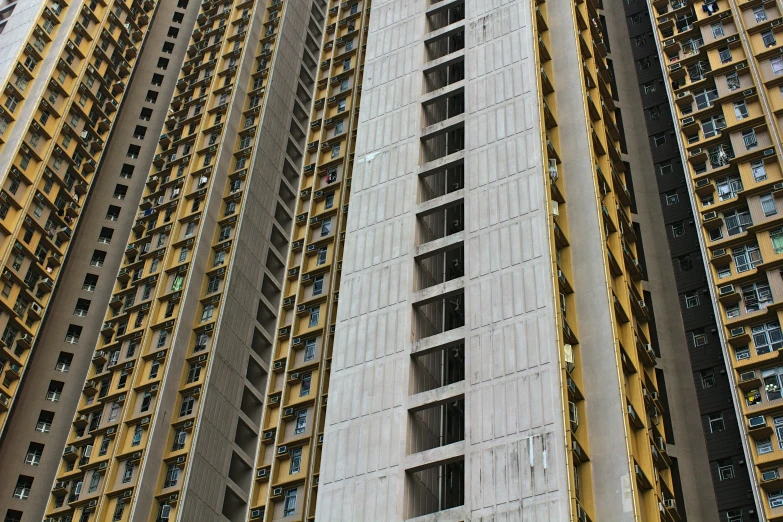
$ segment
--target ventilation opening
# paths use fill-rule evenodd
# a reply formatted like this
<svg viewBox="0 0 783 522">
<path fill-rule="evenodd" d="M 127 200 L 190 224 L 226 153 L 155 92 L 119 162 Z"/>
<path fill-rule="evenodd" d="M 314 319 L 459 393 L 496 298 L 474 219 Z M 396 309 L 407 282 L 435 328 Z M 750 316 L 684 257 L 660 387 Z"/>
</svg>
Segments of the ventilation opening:
<svg viewBox="0 0 783 522">
<path fill-rule="evenodd" d="M 425 92 L 430 92 L 447 86 L 465 79 L 464 68 L 464 59 L 461 55 L 451 60 L 447 60 L 446 63 L 439 63 L 437 67 L 430 68 L 424 72 L 424 80 Z"/>
<path fill-rule="evenodd" d="M 431 336 L 436 335 L 464 326 L 465 322 L 464 307 L 465 302 L 464 295 L 464 289 L 459 289 L 452 294 L 448 293 L 439 295 L 421 304 L 417 304 L 415 309 L 417 332 L 416 338 L 420 340 Z"/>
<path fill-rule="evenodd" d="M 456 279 L 464 276 L 464 254 L 463 241 L 456 243 L 447 245 L 416 259 L 417 263 L 416 278 L 416 289 L 419 290 Z"/>
<path fill-rule="evenodd" d="M 275 219 L 280 226 L 285 230 L 288 230 L 291 226 L 292 222 L 292 218 L 280 203 L 278 203 L 275 213 Z"/>
<path fill-rule="evenodd" d="M 447 127 L 443 131 L 431 133 L 422 139 L 422 148 L 423 162 L 426 163 L 437 160 L 460 151 L 464 149 L 464 124 L 457 128 L 451 129 Z"/>
<path fill-rule="evenodd" d="M 275 314 L 266 304 L 263 300 L 260 300 L 256 319 L 261 326 L 271 335 L 274 335 L 277 319 Z"/>
<path fill-rule="evenodd" d="M 449 31 L 447 31 L 430 40 L 425 44 L 426 56 L 426 61 L 432 61 L 464 49 L 464 24 Z"/>
<path fill-rule="evenodd" d="M 460 457 L 457 461 L 434 465 L 430 468 L 412 473 L 408 473 L 406 480 L 409 493 L 406 497 L 408 500 L 405 518 L 413 518 L 464 505 L 464 457 Z"/>
<path fill-rule="evenodd" d="M 272 250 L 268 250 L 267 256 L 266 267 L 269 271 L 278 281 L 282 281 L 284 276 L 285 271 L 285 267 L 282 261 L 278 259 Z"/>
<path fill-rule="evenodd" d="M 455 401 L 436 405 L 414 412 L 409 415 L 410 432 L 408 453 L 413 454 L 456 443 L 464 440 L 464 398 Z"/>
<path fill-rule="evenodd" d="M 254 329 L 254 334 L 251 346 L 253 350 L 261 359 L 263 361 L 268 363 L 270 360 L 272 344 L 258 329 Z"/>
<path fill-rule="evenodd" d="M 246 372 L 246 379 L 257 391 L 264 391 L 266 388 L 267 372 L 259 365 L 257 363 L 254 358 L 250 357 L 248 360 L 248 364 Z"/>
<path fill-rule="evenodd" d="M 270 236 L 270 241 L 280 254 L 284 254 L 287 252 L 289 243 L 287 237 L 283 234 L 278 227 L 273 224 L 272 229 Z"/>
<path fill-rule="evenodd" d="M 222 514 L 229 520 L 232 522 L 244 522 L 247 506 L 237 494 L 230 488 L 226 486 L 222 510 Z"/>
<path fill-rule="evenodd" d="M 464 344 L 442 348 L 436 351 L 420 355 L 413 354 L 411 369 L 410 394 L 415 394 L 428 391 L 459 382 L 465 380 L 465 359 Z"/>
<path fill-rule="evenodd" d="M 465 14 L 464 2 L 460 2 L 456 3 L 451 3 L 446 7 L 436 8 L 430 9 L 427 18 L 428 32 L 436 31 L 459 21 L 464 20 Z"/>
<path fill-rule="evenodd" d="M 433 125 L 464 113 L 465 109 L 464 98 L 464 90 L 460 87 L 457 91 L 446 96 L 440 96 L 429 101 L 424 106 L 425 117 L 424 120 L 427 126 Z"/>
<path fill-rule="evenodd" d="M 241 411 L 256 424 L 260 424 L 263 407 L 262 403 L 250 390 L 245 387 L 244 390 L 241 403 Z"/>
<path fill-rule="evenodd" d="M 417 244 L 422 245 L 464 231 L 464 200 L 459 199 L 443 205 L 427 212 L 418 214 L 417 225 Z"/>
<path fill-rule="evenodd" d="M 273 282 L 271 278 L 266 275 L 265 274 L 261 289 L 262 294 L 269 302 L 274 308 L 278 308 L 280 301 L 280 296 L 281 292 L 277 285 Z"/>
<path fill-rule="evenodd" d="M 253 430 L 240 418 L 237 421 L 237 427 L 234 441 L 246 454 L 253 455 L 255 451 L 255 443 L 257 439 L 257 433 Z"/>
<path fill-rule="evenodd" d="M 464 166 L 461 160 L 456 164 L 445 169 L 428 172 L 426 176 L 419 177 L 419 198 L 420 202 L 425 202 L 448 194 L 464 188 Z"/>
</svg>

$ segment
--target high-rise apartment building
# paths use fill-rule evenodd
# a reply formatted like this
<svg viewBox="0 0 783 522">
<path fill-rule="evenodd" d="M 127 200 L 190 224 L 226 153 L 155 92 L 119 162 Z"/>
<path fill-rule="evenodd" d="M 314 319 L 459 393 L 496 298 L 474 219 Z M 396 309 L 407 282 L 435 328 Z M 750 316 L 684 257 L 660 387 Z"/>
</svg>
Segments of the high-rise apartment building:
<svg viewBox="0 0 783 522">
<path fill-rule="evenodd" d="M 781 10 L 777 2 L 742 2 L 730 0 L 691 4 L 687 2 L 654 2 L 651 12 L 661 65 L 666 73 L 666 86 L 677 131 L 653 136 L 655 143 L 673 139 L 680 144 L 688 189 L 665 194 L 666 199 L 689 198 L 696 215 L 696 232 L 704 259 L 708 285 L 718 327 L 715 335 L 720 339 L 732 397 L 751 486 L 746 493 L 754 498 L 759 511 L 752 513 L 752 520 L 779 520 L 783 515 L 783 491 L 780 478 L 783 452 L 783 416 L 781 411 L 779 351 L 783 346 L 777 303 L 780 299 L 781 274 L 779 258 L 783 248 L 778 207 L 782 185 L 780 163 L 781 145 L 779 113 L 783 107 L 781 84 L 783 64 L 779 45 Z M 723 405 L 715 405 L 713 412 L 706 412 L 705 425 L 710 432 L 722 432 Z M 738 507 L 724 515 L 730 520 L 742 520 L 747 511 Z M 707 337 L 696 333 L 693 342 L 700 346 Z M 724 467 L 718 467 L 719 479 L 723 479 Z"/>
<path fill-rule="evenodd" d="M 168 2 L 75 1 L 37 7 L 43 30 L 52 10 L 74 13 L 69 23 L 77 34 L 91 12 L 103 27 L 89 32 L 89 51 L 68 55 L 81 64 L 63 110 L 46 112 L 59 123 L 49 156 L 32 153 L 21 114 L 1 113 L 8 123 L 0 155 L 14 171 L 3 183 L 13 223 L 2 252 L 7 259 L 0 309 L 25 332 L 34 344 L 4 344 L 25 355 L 26 371 L 9 380 L 13 407 L 0 442 L 0 461 L 10 479 L 0 484 L 0 514 L 6 522 L 201 521 L 463 521 L 505 517 L 546 521 L 694 521 L 775 519 L 753 508 L 778 477 L 741 482 L 743 462 L 727 438 L 719 449 L 715 437 L 737 433 L 731 405 L 710 410 L 701 385 L 741 381 L 742 398 L 772 393 L 767 370 L 752 379 L 720 375 L 720 359 L 707 369 L 695 355 L 702 337 L 677 304 L 694 302 L 670 256 L 671 215 L 660 207 L 658 142 L 642 104 L 643 69 L 628 42 L 635 42 L 633 3 L 606 0 L 493 2 L 486 0 L 179 0 Z M 53 290 L 29 273 L 49 232 L 65 257 L 42 256 Z M 761 231 L 737 213 L 730 243 Z M 56 157 L 71 171 L 92 165 L 94 181 L 57 174 Z M 15 206 L 12 181 L 34 171 L 38 180 L 14 189 L 31 201 Z M 773 437 L 774 415 L 742 436 Z M 59 83 L 25 75 L 39 98 Z M 732 305 L 750 298 L 744 287 L 715 297 Z M 23 219 L 40 206 L 51 223 L 37 227 Z M 52 55 L 39 65 L 67 72 L 68 58 Z M 709 4 L 694 17 L 718 17 L 723 4 Z M 759 318 L 772 312 L 756 286 Z M 731 480 L 735 498 L 721 498 L 720 482 Z M 667 32 L 664 10 L 692 8 L 660 4 L 659 25 Z M 61 183 L 84 195 L 75 208 Z M 65 39 L 59 44 L 63 54 L 84 42 Z M 28 94 L 17 107 L 53 107 L 54 101 L 30 105 Z M 709 295 L 697 291 L 696 306 L 708 309 Z M 774 184 L 773 151 L 763 166 Z M 1 33 L 0 48 L 21 32 Z M 0 106 L 15 92 L 13 85 L 0 95 Z M 704 95 L 706 114 L 718 92 Z M 746 247 L 748 266 L 761 260 Z M 106 157 L 86 163 L 85 151 Z M 103 108 L 116 116 L 95 120 Z M 760 112 L 747 121 L 760 126 Z"/>
</svg>

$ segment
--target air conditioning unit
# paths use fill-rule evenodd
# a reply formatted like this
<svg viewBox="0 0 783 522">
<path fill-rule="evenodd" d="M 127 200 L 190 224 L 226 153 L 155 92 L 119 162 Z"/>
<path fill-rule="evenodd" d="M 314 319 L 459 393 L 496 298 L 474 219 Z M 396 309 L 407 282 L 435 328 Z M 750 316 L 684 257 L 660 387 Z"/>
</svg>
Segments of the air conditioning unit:
<svg viewBox="0 0 783 522">
<path fill-rule="evenodd" d="M 89 501 L 88 506 L 89 507 L 96 507 L 98 502 L 97 500 L 98 499 Z"/>
<path fill-rule="evenodd" d="M 748 97 L 748 96 L 752 96 L 754 94 L 754 90 L 752 89 L 748 89 L 743 91 L 743 96 Z"/>
<path fill-rule="evenodd" d="M 689 117 L 682 119 L 682 125 L 689 125 L 694 123 L 695 121 L 695 117 L 691 116 L 692 117 Z"/>
<path fill-rule="evenodd" d="M 783 182 L 778 182 L 773 185 L 773 190 L 777 191 L 778 190 L 783 190 Z"/>
<path fill-rule="evenodd" d="M 714 258 L 722 256 L 726 254 L 726 250 L 722 248 L 723 249 L 716 249 L 712 251 L 712 257 Z"/>
<path fill-rule="evenodd" d="M 710 185 L 710 180 L 705 178 L 703 179 L 697 180 L 695 184 L 696 187 L 699 188 L 705 187 Z"/>
<path fill-rule="evenodd" d="M 730 337 L 737 337 L 742 335 L 746 332 L 744 327 L 735 327 L 737 328 L 732 328 L 730 331 Z"/>
<path fill-rule="evenodd" d="M 283 488 L 281 487 L 274 487 L 272 491 L 272 497 L 281 497 L 283 494 Z"/>
<path fill-rule="evenodd" d="M 273 365 L 273 369 L 276 370 L 283 369 L 284 367 L 284 361 L 280 360 L 281 361 L 275 361 Z"/>
<path fill-rule="evenodd" d="M 176 461 L 177 464 L 181 464 L 185 463 L 186 459 L 186 455 L 185 457 L 184 455 L 177 458 Z"/>
<path fill-rule="evenodd" d="M 290 407 L 289 408 L 285 408 L 283 413 L 283 417 L 290 417 L 294 415 L 294 408 Z"/>
<path fill-rule="evenodd" d="M 665 508 L 670 509 L 676 509 L 676 503 L 675 499 L 664 499 L 663 502 Z"/>
<path fill-rule="evenodd" d="M 717 212 L 713 211 L 709 212 L 703 213 L 703 222 L 706 222 L 717 218 Z"/>
<path fill-rule="evenodd" d="M 739 377 L 740 382 L 747 382 L 752 380 L 756 378 L 756 372 L 752 370 L 751 371 L 747 371 L 740 374 Z"/>
<path fill-rule="evenodd" d="M 728 43 L 732 43 L 738 40 L 736 35 L 734 36 L 730 36 L 732 37 L 727 38 L 726 42 Z"/>
<path fill-rule="evenodd" d="M 262 479 L 264 478 L 268 478 L 269 474 L 269 470 L 265 468 L 264 468 L 257 470 L 257 478 Z"/>
<path fill-rule="evenodd" d="M 292 345 L 295 346 L 301 345 L 302 341 L 301 337 L 295 337 L 292 341 Z"/>
<path fill-rule="evenodd" d="M 278 449 L 277 453 L 280 457 L 280 455 L 284 455 L 288 453 L 286 444 L 281 446 L 279 446 Z"/>
<path fill-rule="evenodd" d="M 251 511 L 250 518 L 251 520 L 260 519 L 262 516 L 263 511 L 260 509 L 255 509 Z"/>
<path fill-rule="evenodd" d="M 758 416 L 750 417 L 748 421 L 749 428 L 754 429 L 762 427 L 766 425 L 766 421 L 763 415 Z"/>
<path fill-rule="evenodd" d="M 268 431 L 263 434 L 263 440 L 272 440 L 274 437 L 275 433 L 272 429 L 272 431 Z"/>
<path fill-rule="evenodd" d="M 324 439 L 324 435 L 322 434 L 318 436 L 318 444 L 323 444 Z"/>
<path fill-rule="evenodd" d="M 280 401 L 280 396 L 278 395 L 274 395 L 269 397 L 269 403 L 272 404 L 278 404 Z"/>
<path fill-rule="evenodd" d="M 761 479 L 762 482 L 765 482 L 778 479 L 780 477 L 779 473 L 777 469 L 772 469 L 774 470 L 770 470 L 762 472 Z"/>
<path fill-rule="evenodd" d="M 777 498 L 773 499 L 770 499 L 770 507 L 772 508 L 783 507 L 783 498 Z"/>
<path fill-rule="evenodd" d="M 295 381 L 299 380 L 300 376 L 301 375 L 297 372 L 294 372 L 290 374 L 289 380 L 291 381 Z"/>
<path fill-rule="evenodd" d="M 719 295 L 721 296 L 725 296 L 734 293 L 734 286 L 731 284 L 727 284 L 729 285 L 724 285 L 720 287 L 719 288 Z"/>
</svg>

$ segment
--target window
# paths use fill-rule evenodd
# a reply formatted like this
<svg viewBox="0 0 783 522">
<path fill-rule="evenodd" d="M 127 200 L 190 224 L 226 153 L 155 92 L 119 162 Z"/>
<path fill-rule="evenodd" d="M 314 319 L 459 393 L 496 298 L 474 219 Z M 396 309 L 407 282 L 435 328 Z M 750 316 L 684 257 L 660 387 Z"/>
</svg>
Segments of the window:
<svg viewBox="0 0 783 522">
<path fill-rule="evenodd" d="M 105 219 L 109 220 L 110 221 L 118 221 L 119 214 L 121 209 L 119 207 L 112 205 L 110 205 L 107 212 Z"/>
<path fill-rule="evenodd" d="M 157 359 L 152 361 L 148 378 L 153 379 L 157 377 L 160 364 L 158 360 Z"/>
<path fill-rule="evenodd" d="M 737 209 L 729 211 L 723 213 L 723 217 L 725 222 L 727 232 L 729 236 L 735 235 L 744 232 L 747 228 L 753 224 L 750 213 L 747 209 Z"/>
<path fill-rule="evenodd" d="M 644 57 L 636 61 L 640 70 L 644 70 L 648 69 L 651 65 L 650 58 L 648 57 Z"/>
<path fill-rule="evenodd" d="M 323 287 L 324 275 L 319 275 L 313 278 L 313 290 L 312 292 L 313 296 L 319 295 L 323 292 Z"/>
<path fill-rule="evenodd" d="M 748 129 L 743 131 L 742 132 L 743 142 L 747 149 L 750 149 L 758 146 L 758 141 L 755 133 L 755 129 Z"/>
<path fill-rule="evenodd" d="M 665 144 L 666 142 L 666 137 L 665 133 L 659 133 L 661 134 L 654 135 L 653 138 L 654 145 L 655 147 L 659 147 Z"/>
<path fill-rule="evenodd" d="M 91 302 L 85 299 L 78 299 L 74 312 L 74 316 L 86 317 L 88 313 Z"/>
<path fill-rule="evenodd" d="M 780 75 L 783 71 L 783 58 L 778 56 L 774 57 L 770 60 L 770 63 L 772 70 L 775 75 Z"/>
<path fill-rule="evenodd" d="M 722 413 L 714 413 L 708 415 L 708 422 L 710 433 L 715 433 L 720 432 L 725 430 L 725 425 Z"/>
<path fill-rule="evenodd" d="M 106 252 L 98 250 L 95 250 L 93 254 L 90 262 L 91 266 L 98 267 L 102 267 L 104 263 L 106 255 Z"/>
<path fill-rule="evenodd" d="M 187 437 L 187 433 L 183 428 L 178 428 L 174 436 L 174 442 L 172 447 L 172 451 L 177 451 L 183 449 L 185 445 Z"/>
<path fill-rule="evenodd" d="M 747 118 L 749 114 L 745 101 L 741 100 L 742 101 L 734 101 L 734 107 L 735 117 L 740 120 Z"/>
<path fill-rule="evenodd" d="M 727 46 L 718 48 L 718 53 L 721 63 L 726 63 L 731 62 L 732 58 L 731 49 Z"/>
<path fill-rule="evenodd" d="M 745 272 L 754 268 L 762 262 L 761 254 L 758 245 L 754 243 L 734 248 L 732 253 L 737 273 Z"/>
<path fill-rule="evenodd" d="M 146 391 L 142 393 L 142 398 L 140 406 L 140 411 L 143 412 L 149 411 L 148 410 L 151 405 L 152 396 L 151 392 L 147 391 Z"/>
<path fill-rule="evenodd" d="M 302 448 L 293 448 L 290 453 L 291 459 L 289 471 L 290 474 L 295 474 L 299 472 L 301 468 Z"/>
<path fill-rule="evenodd" d="M 774 196 L 771 194 L 761 195 L 760 200 L 761 206 L 765 216 L 768 217 L 777 214 L 777 211 Z"/>
<path fill-rule="evenodd" d="M 166 344 L 167 339 L 168 335 L 168 331 L 166 330 L 160 330 L 158 334 L 157 342 L 156 344 L 156 348 L 161 348 L 165 346 Z"/>
<path fill-rule="evenodd" d="M 763 160 L 756 160 L 751 163 L 751 167 L 755 182 L 756 181 L 763 181 L 767 179 L 766 169 Z"/>
<path fill-rule="evenodd" d="M 108 420 L 110 422 L 112 422 L 116 420 L 119 415 L 121 408 L 120 404 L 116 402 L 112 402 L 110 409 Z"/>
<path fill-rule="evenodd" d="M 763 42 L 766 48 L 772 47 L 776 45 L 776 40 L 774 34 L 772 30 L 768 30 L 761 33 Z"/>
<path fill-rule="evenodd" d="M 313 360 L 315 355 L 316 343 L 316 339 L 308 339 L 306 342 L 304 356 L 304 360 L 305 362 Z"/>
<path fill-rule="evenodd" d="M 326 209 L 330 209 L 333 207 L 334 201 L 334 194 L 333 192 L 326 195 L 324 204 L 324 208 Z"/>
<path fill-rule="evenodd" d="M 301 379 L 300 392 L 300 397 L 306 397 L 310 392 L 312 375 L 311 373 L 307 373 L 302 375 Z"/>
<path fill-rule="evenodd" d="M 718 476 L 721 481 L 733 479 L 734 477 L 734 469 L 730 459 L 722 459 L 717 462 L 718 466 Z"/>
<path fill-rule="evenodd" d="M 724 32 L 723 27 L 721 22 L 716 22 L 711 25 L 712 33 L 714 38 L 719 38 L 723 36 L 724 36 Z"/>
<path fill-rule="evenodd" d="M 338 101 L 337 108 L 338 108 L 337 112 L 344 112 L 346 109 L 346 100 L 344 99 Z"/>
<path fill-rule="evenodd" d="M 211 320 L 214 310 L 214 305 L 210 304 L 205 306 L 202 312 L 201 319 L 202 322 L 206 321 Z"/>
<path fill-rule="evenodd" d="M 217 251 L 219 252 L 215 252 L 213 260 L 213 266 L 218 266 L 223 264 L 225 259 L 225 255 L 226 255 L 225 251 Z"/>
<path fill-rule="evenodd" d="M 211 276 L 208 281 L 207 290 L 206 294 L 209 294 L 214 293 L 218 291 L 220 286 L 220 279 L 216 276 Z"/>
<path fill-rule="evenodd" d="M 753 7 L 753 11 L 754 17 L 756 22 L 759 23 L 763 22 L 767 20 L 767 15 L 764 6 Z"/>
<path fill-rule="evenodd" d="M 58 402 L 62 393 L 63 387 L 63 383 L 58 381 L 51 381 L 48 388 L 46 395 L 46 400 L 53 402 Z"/>
<path fill-rule="evenodd" d="M 29 445 L 25 460 L 25 464 L 33 466 L 39 465 L 42 454 L 44 448 L 43 444 L 33 442 Z"/>
<path fill-rule="evenodd" d="M 134 431 L 132 439 L 132 446 L 138 446 L 141 442 L 142 437 L 143 433 L 143 429 L 141 425 L 137 424 L 134 429 Z"/>
<path fill-rule="evenodd" d="M 695 307 L 699 305 L 699 296 L 698 291 L 694 291 L 685 294 L 686 308 L 691 308 Z"/>
<path fill-rule="evenodd" d="M 309 313 L 309 323 L 308 327 L 312 328 L 318 325 L 320 312 L 320 306 L 315 306 L 310 308 Z"/>
<path fill-rule="evenodd" d="M 98 487 L 100 480 L 100 473 L 96 470 L 92 472 L 91 477 L 90 483 L 88 489 L 88 493 L 92 493 L 96 491 Z"/>
<path fill-rule="evenodd" d="M 73 354 L 66 352 L 60 352 L 56 365 L 56 371 L 64 372 L 64 373 L 69 371 L 73 356 Z"/>
<path fill-rule="evenodd" d="M 701 371 L 700 370 L 700 375 L 701 385 L 703 389 L 709 388 L 716 385 L 716 381 L 714 371 L 710 369 Z"/>
<path fill-rule="evenodd" d="M 294 488 L 286 490 L 284 498 L 283 516 L 285 517 L 294 515 L 296 511 L 296 505 L 297 489 Z"/>
<path fill-rule="evenodd" d="M 331 158 L 333 159 L 339 157 L 340 153 L 341 147 L 339 143 L 332 145 L 331 152 Z"/>
<path fill-rule="evenodd" d="M 5 515 L 4 522 L 21 522 L 23 513 L 19 511 L 8 509 Z"/>
<path fill-rule="evenodd" d="M 646 43 L 646 34 L 643 34 L 632 38 L 633 39 L 636 47 L 641 47 L 645 45 Z"/>
<path fill-rule="evenodd" d="M 41 411 L 36 425 L 36 431 L 44 433 L 48 433 L 50 431 L 53 420 L 54 414 L 53 412 Z"/>
<path fill-rule="evenodd" d="M 770 322 L 752 327 L 751 332 L 756 351 L 758 355 L 768 353 L 779 350 L 783 347 L 783 335 L 778 321 L 770 321 Z"/>
<path fill-rule="evenodd" d="M 20 475 L 18 478 L 14 491 L 13 496 L 14 498 L 23 499 L 27 499 L 29 496 L 33 481 L 33 478 L 31 477 Z"/>
<path fill-rule="evenodd" d="M 180 417 L 185 416 L 192 414 L 195 401 L 194 397 L 191 395 L 187 395 L 183 397 L 180 409 Z"/>
<path fill-rule="evenodd" d="M 700 329 L 692 332 L 693 345 L 697 347 L 706 345 L 708 341 L 707 335 Z"/>
<path fill-rule="evenodd" d="M 102 439 L 98 455 L 102 456 L 106 455 L 111 439 L 108 437 L 104 436 Z"/>
<path fill-rule="evenodd" d="M 679 202 L 679 198 L 677 192 L 675 191 L 665 192 L 664 194 L 666 205 L 669 206 L 676 204 Z"/>
<path fill-rule="evenodd" d="M 128 483 L 132 479 L 134 468 L 134 464 L 130 461 L 126 461 L 125 463 L 122 480 L 122 483 Z"/>
<path fill-rule="evenodd" d="M 675 223 L 671 225 L 672 232 L 672 236 L 675 237 L 679 237 L 684 235 L 684 223 L 681 221 Z"/>
<path fill-rule="evenodd" d="M 723 201 L 734 198 L 744 189 L 741 179 L 738 175 L 735 175 L 720 179 L 716 181 L 716 185 L 719 201 Z"/>
<path fill-rule="evenodd" d="M 180 470 L 176 464 L 169 464 L 167 469 L 166 476 L 163 487 L 166 488 L 175 486 L 177 484 Z"/>
<path fill-rule="evenodd" d="M 327 218 L 322 222 L 321 229 L 321 236 L 325 236 L 329 234 L 331 230 L 331 218 Z"/>
<path fill-rule="evenodd" d="M 187 380 L 188 384 L 198 381 L 200 377 L 201 370 L 201 366 L 197 364 L 190 364 Z"/>
<path fill-rule="evenodd" d="M 105 227 L 102 227 L 98 240 L 99 243 L 106 244 L 110 244 L 111 240 L 113 236 L 113 229 Z"/>
</svg>

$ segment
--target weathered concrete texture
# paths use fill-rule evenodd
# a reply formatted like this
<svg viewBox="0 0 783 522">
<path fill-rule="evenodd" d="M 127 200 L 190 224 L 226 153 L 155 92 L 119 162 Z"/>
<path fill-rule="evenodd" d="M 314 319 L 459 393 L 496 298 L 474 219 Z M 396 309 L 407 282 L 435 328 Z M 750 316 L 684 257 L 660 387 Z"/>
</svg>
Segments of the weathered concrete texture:
<svg viewBox="0 0 783 522">
<path fill-rule="evenodd" d="M 487 0 L 466 2 L 465 49 L 426 63 L 426 2 L 375 1 L 369 37 L 341 292 L 317 510 L 319 521 L 404 520 L 411 493 L 406 490 L 406 466 L 415 469 L 425 461 L 452 459 L 464 454 L 466 487 L 464 506 L 410 519 L 419 521 L 476 520 L 510 520 L 567 521 L 568 499 L 554 300 L 547 235 L 547 211 L 543 173 L 531 3 L 510 1 L 501 6 Z M 417 340 L 413 303 L 435 289 L 414 293 L 415 257 L 452 239 L 419 249 L 415 237 L 417 211 L 428 209 L 432 204 L 416 207 L 418 175 L 461 161 L 465 161 L 465 278 L 438 287 L 441 294 L 453 284 L 465 287 L 466 327 Z M 409 408 L 421 408 L 425 399 L 409 396 L 411 354 L 465 341 L 465 441 L 408 456 Z M 434 95 L 423 90 L 423 71 L 465 55 L 465 93 L 465 150 L 423 165 L 420 138 L 438 125 L 425 129 L 420 103 Z M 447 128 L 461 118 L 453 117 L 438 124 Z M 437 391 L 426 400 L 439 401 Z"/>
</svg>

